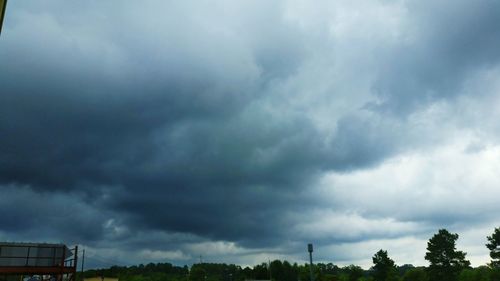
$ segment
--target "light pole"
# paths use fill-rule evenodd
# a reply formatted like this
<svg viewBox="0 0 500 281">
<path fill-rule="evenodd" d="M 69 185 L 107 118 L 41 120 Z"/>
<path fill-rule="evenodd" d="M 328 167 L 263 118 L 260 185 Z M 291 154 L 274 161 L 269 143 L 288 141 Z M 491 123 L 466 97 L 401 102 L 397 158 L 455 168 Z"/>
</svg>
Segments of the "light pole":
<svg viewBox="0 0 500 281">
<path fill-rule="evenodd" d="M 0 34 L 1 34 L 3 22 L 5 16 L 5 12 L 7 3 L 7 0 L 0 0 Z"/>
<path fill-rule="evenodd" d="M 312 258 L 313 246 L 310 242 L 308 245 L 308 249 L 310 260 L 310 281 L 314 281 L 313 274 L 313 270 L 312 265 L 313 267 Z"/>
</svg>

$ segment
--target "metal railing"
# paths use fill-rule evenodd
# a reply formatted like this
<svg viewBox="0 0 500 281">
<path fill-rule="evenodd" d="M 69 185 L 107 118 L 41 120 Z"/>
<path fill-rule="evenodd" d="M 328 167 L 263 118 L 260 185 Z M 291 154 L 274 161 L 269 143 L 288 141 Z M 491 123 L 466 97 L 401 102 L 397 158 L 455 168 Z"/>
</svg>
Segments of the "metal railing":
<svg viewBox="0 0 500 281">
<path fill-rule="evenodd" d="M 59 246 L 49 245 L 14 245 L 0 245 L 0 267 L 17 267 L 21 266 L 32 267 L 76 267 L 77 251 L 77 246 L 70 250 L 73 254 L 71 258 L 66 257 L 66 251 L 67 247 L 63 245 Z M 8 249 L 12 249 L 13 248 L 19 248 L 26 249 L 22 255 L 4 255 L 1 253 Z M 33 256 L 34 250 L 40 250 L 38 249 L 51 250 L 52 254 L 49 256 Z M 13 261 L 11 265 L 5 265 L 5 260 Z M 37 262 L 42 261 L 44 262 Z"/>
</svg>

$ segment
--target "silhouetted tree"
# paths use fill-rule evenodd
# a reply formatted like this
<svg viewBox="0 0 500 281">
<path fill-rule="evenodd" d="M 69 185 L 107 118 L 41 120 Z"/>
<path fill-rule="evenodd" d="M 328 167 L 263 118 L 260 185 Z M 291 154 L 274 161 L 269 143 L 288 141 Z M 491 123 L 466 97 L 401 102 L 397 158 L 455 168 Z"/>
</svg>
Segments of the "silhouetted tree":
<svg viewBox="0 0 500 281">
<path fill-rule="evenodd" d="M 491 266 L 496 268 L 500 267 L 500 228 L 495 228 L 495 229 L 491 236 L 487 236 L 488 244 L 487 242 L 486 246 L 490 251 L 491 262 L 490 264 Z"/>
<path fill-rule="evenodd" d="M 429 281 L 456 281 L 461 270 L 470 266 L 470 262 L 465 259 L 466 253 L 461 251 L 457 251 L 455 245 L 458 238 L 458 234 L 453 234 L 444 229 L 442 229 L 429 240 L 425 257 L 430 263 L 428 270 Z"/>
<path fill-rule="evenodd" d="M 388 252 L 381 249 L 374 255 L 372 259 L 374 266 L 372 267 L 373 271 L 372 275 L 375 281 L 383 281 L 392 280 L 396 279 L 396 269 L 394 261 L 388 257 Z"/>
<path fill-rule="evenodd" d="M 265 280 L 269 279 L 268 263 L 262 263 L 262 264 L 254 266 L 253 270 L 254 272 L 254 278 L 258 280 Z"/>
</svg>

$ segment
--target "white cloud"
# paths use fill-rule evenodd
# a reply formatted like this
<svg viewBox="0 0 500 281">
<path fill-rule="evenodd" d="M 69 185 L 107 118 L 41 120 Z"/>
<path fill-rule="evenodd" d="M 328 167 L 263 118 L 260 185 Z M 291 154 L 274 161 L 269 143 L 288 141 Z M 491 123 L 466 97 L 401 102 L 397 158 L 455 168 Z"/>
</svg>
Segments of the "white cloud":
<svg viewBox="0 0 500 281">
<path fill-rule="evenodd" d="M 171 251 L 166 251 L 154 250 L 144 249 L 146 250 L 141 250 L 138 254 L 138 258 L 142 260 L 157 261 L 164 261 L 162 262 L 174 260 L 177 261 L 184 261 L 192 259 L 192 256 L 188 255 L 183 252 L 179 250 Z"/>
<path fill-rule="evenodd" d="M 205 242 L 195 243 L 187 245 L 187 247 L 191 252 L 203 254 L 208 253 L 211 255 L 227 255 L 242 254 L 246 252 L 246 250 L 242 248 L 237 246 L 235 242 L 215 241 L 207 241 Z"/>
<path fill-rule="evenodd" d="M 417 235 L 421 241 L 427 240 L 440 228 L 447 228 L 462 235 L 467 242 L 459 242 L 469 252 L 474 265 L 484 264 L 488 260 L 484 240 L 500 222 L 495 216 L 500 210 L 498 200 L 500 193 L 497 169 L 500 164 L 500 145 L 491 145 L 471 154 L 466 149 L 471 142 L 477 141 L 473 134 L 460 132 L 461 138 L 450 138 L 447 143 L 422 152 L 402 154 L 386 161 L 376 168 L 344 174 L 334 173 L 325 176 L 316 190 L 323 200 L 322 208 L 328 208 L 327 204 L 331 204 L 331 211 L 322 211 L 310 216 L 318 218 L 308 224 L 298 226 L 313 233 L 319 232 L 321 236 L 344 237 L 359 235 L 376 245 L 380 240 L 370 240 L 382 233 L 381 237 L 389 237 L 394 233 L 397 238 L 386 240 L 396 242 Z M 423 262 L 423 257 L 399 255 L 404 259 L 396 261 L 402 263 Z M 407 243 L 404 251 L 410 253 L 421 252 L 423 243 L 418 242 L 418 246 Z M 381 247 L 389 243 L 380 243 Z M 347 244 L 355 249 L 355 245 Z"/>
</svg>

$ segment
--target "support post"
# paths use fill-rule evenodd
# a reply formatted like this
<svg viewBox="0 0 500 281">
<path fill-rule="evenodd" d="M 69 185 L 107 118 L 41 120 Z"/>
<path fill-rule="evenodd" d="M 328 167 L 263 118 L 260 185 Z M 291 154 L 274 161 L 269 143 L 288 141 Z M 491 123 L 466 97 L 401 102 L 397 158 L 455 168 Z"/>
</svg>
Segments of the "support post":
<svg viewBox="0 0 500 281">
<path fill-rule="evenodd" d="M 81 280 L 83 281 L 84 279 L 84 270 L 85 254 L 85 249 L 83 249 L 82 257 L 81 270 Z"/>
</svg>

